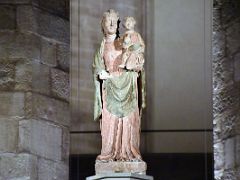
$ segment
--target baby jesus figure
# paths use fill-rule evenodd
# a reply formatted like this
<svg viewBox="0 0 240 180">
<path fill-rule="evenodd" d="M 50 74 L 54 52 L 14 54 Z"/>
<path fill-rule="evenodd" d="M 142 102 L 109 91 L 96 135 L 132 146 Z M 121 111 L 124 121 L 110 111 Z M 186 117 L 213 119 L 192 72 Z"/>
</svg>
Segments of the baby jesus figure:
<svg viewBox="0 0 240 180">
<path fill-rule="evenodd" d="M 136 22 L 134 18 L 132 17 L 126 17 L 125 20 L 123 27 L 124 26 L 126 30 L 125 34 L 123 36 L 123 48 L 122 61 L 121 65 L 118 66 L 121 68 L 125 68 L 126 66 L 126 69 L 139 71 L 142 69 L 144 62 L 144 53 L 145 45 L 142 38 L 139 33 L 134 30 L 134 29 Z"/>
</svg>

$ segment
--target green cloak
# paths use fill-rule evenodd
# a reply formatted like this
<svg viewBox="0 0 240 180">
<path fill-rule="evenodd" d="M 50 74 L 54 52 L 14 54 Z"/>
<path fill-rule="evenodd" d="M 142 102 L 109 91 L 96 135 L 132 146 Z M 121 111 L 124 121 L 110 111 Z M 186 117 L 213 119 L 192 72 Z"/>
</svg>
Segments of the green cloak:
<svg viewBox="0 0 240 180">
<path fill-rule="evenodd" d="M 103 40 L 100 47 L 97 51 L 93 63 L 93 73 L 95 89 L 94 108 L 94 121 L 100 119 L 102 112 L 102 87 L 105 89 L 107 94 L 106 99 L 107 110 L 111 113 L 121 118 L 126 116 L 135 110 L 136 106 L 139 106 L 140 115 L 141 115 L 142 109 L 146 107 L 145 98 L 146 94 L 145 89 L 145 74 L 144 69 L 140 72 L 130 71 L 128 70 L 121 75 L 117 77 L 110 78 L 106 80 L 100 80 L 98 76 L 101 71 L 106 71 L 106 69 L 103 58 L 103 50 L 105 41 Z"/>
</svg>

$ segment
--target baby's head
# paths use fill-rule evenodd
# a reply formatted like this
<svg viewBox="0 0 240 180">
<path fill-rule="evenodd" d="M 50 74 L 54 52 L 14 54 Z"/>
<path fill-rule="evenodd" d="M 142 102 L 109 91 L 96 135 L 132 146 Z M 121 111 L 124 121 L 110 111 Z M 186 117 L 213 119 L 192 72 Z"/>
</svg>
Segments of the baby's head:
<svg viewBox="0 0 240 180">
<path fill-rule="evenodd" d="M 134 30 L 134 27 L 136 23 L 135 19 L 132 17 L 126 17 L 123 25 L 127 30 Z"/>
</svg>

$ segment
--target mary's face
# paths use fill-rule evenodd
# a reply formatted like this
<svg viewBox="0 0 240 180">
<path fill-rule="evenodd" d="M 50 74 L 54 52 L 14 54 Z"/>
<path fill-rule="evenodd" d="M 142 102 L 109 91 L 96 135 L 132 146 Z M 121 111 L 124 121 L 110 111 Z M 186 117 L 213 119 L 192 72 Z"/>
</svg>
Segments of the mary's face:
<svg viewBox="0 0 240 180">
<path fill-rule="evenodd" d="M 103 23 L 103 27 L 105 35 L 106 34 L 116 34 L 117 28 L 117 19 L 113 17 L 109 16 L 111 17 L 106 17 Z"/>
</svg>

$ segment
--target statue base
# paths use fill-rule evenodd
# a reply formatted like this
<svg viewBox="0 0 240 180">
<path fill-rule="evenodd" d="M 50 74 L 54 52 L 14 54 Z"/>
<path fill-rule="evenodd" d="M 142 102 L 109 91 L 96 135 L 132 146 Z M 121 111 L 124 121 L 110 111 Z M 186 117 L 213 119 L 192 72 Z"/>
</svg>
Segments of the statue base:
<svg viewBox="0 0 240 180">
<path fill-rule="evenodd" d="M 144 161 L 138 162 L 124 162 L 114 161 L 112 162 L 96 162 L 95 165 L 95 171 L 96 175 L 101 174 L 118 173 L 129 173 L 142 174 L 146 174 L 147 165 L 146 164 Z"/>
<path fill-rule="evenodd" d="M 131 173 L 112 173 L 108 174 L 99 174 L 94 176 L 88 177 L 87 176 L 86 180 L 100 180 L 104 179 L 113 180 L 117 179 L 122 180 L 153 180 L 153 177 L 151 176 L 137 174 Z"/>
</svg>

